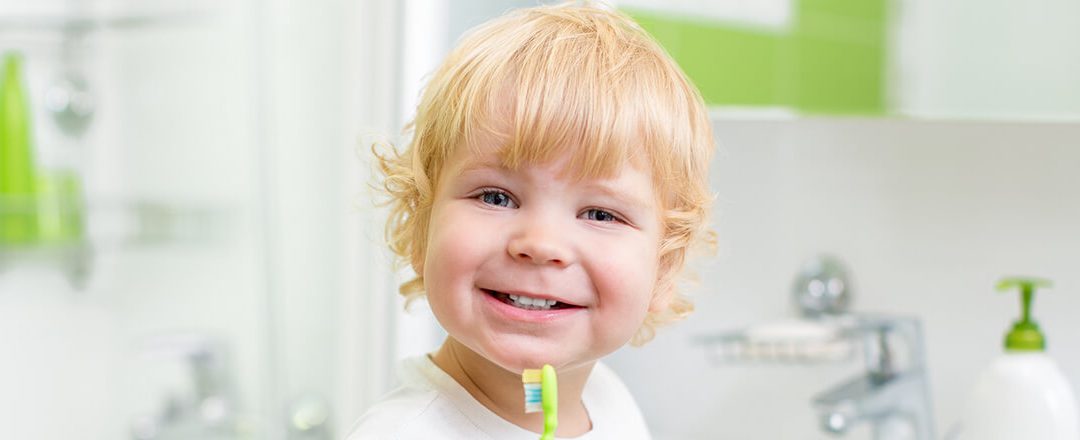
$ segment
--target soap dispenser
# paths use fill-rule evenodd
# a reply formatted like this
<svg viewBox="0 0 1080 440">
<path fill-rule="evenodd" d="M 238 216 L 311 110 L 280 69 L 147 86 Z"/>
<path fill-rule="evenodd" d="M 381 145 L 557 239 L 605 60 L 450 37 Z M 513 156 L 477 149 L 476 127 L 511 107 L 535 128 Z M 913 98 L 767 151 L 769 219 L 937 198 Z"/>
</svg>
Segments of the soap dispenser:
<svg viewBox="0 0 1080 440">
<path fill-rule="evenodd" d="M 962 438 L 968 440 L 1080 440 L 1080 427 L 1078 409 L 1073 389 L 1054 360 L 1045 353 L 1045 337 L 1031 316 L 1031 306 L 1036 287 L 1050 287 L 1049 281 L 1030 278 L 1008 278 L 1000 281 L 997 287 L 1000 292 L 1019 288 L 1022 295 L 1022 316 L 1006 335 L 1004 342 L 1005 352 L 988 367 L 979 377 L 967 403 L 963 425 Z"/>
</svg>

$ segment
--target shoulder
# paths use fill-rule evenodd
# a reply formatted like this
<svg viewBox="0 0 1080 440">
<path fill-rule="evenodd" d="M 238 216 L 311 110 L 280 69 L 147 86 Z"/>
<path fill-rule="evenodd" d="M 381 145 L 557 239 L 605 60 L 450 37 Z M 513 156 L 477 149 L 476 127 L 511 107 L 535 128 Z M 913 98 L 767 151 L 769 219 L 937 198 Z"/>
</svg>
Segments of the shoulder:
<svg viewBox="0 0 1080 440">
<path fill-rule="evenodd" d="M 646 422 L 632 394 L 628 388 L 615 372 L 601 362 L 596 362 L 585 388 L 583 398 L 593 419 L 595 433 L 601 438 L 649 439 L 650 437 Z"/>
<path fill-rule="evenodd" d="M 401 429 L 413 422 L 424 419 L 424 415 L 438 399 L 438 392 L 434 390 L 424 390 L 407 387 L 401 387 L 389 394 L 378 403 L 365 412 L 355 424 L 346 440 L 385 440 L 402 438 Z"/>
<path fill-rule="evenodd" d="M 594 366 L 586 387 L 587 392 L 592 391 L 604 396 L 624 398 L 630 398 L 632 402 L 632 396 L 625 384 L 611 368 L 601 362 L 597 362 Z"/>
<path fill-rule="evenodd" d="M 363 414 L 353 426 L 345 440 L 404 440 L 441 438 L 452 439 L 477 439 L 482 437 L 477 435 L 476 426 L 469 421 L 446 393 L 425 377 L 427 366 L 420 360 L 411 359 L 403 362 L 400 374 L 403 384 L 382 399 Z"/>
<path fill-rule="evenodd" d="M 346 440 L 412 440 L 447 439 L 474 440 L 487 438 L 454 404 L 451 399 L 435 390 L 418 391 L 405 389 L 399 389 L 367 411 L 355 424 Z"/>
</svg>

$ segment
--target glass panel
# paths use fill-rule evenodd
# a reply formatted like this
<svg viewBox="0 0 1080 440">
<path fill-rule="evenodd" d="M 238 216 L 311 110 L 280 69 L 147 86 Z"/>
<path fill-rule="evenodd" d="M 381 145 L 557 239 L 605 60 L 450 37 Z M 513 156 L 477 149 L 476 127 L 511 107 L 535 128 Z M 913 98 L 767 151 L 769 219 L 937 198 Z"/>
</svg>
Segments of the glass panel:
<svg viewBox="0 0 1080 440">
<path fill-rule="evenodd" d="M 17 240 L 4 240 L 0 265 L 0 391 L 0 437 L 47 439 L 75 438 L 156 439 L 189 438 L 265 438 L 269 428 L 263 417 L 271 397 L 266 282 L 257 143 L 256 90 L 242 79 L 256 77 L 256 52 L 252 51 L 244 2 L 162 8 L 78 10 L 72 5 L 22 10 L 9 3 L 0 16 L 0 50 L 21 61 L 18 81 L 6 83 L 1 94 L 24 93 L 27 118 L 18 118 L 9 105 L 0 114 L 6 126 L 20 126 L 28 132 L 30 159 L 23 166 L 38 182 L 18 203 L 8 190 L 1 215 L 8 219 L 21 215 L 36 222 L 37 228 Z M 15 143 L 5 137 L 5 150 Z"/>
<path fill-rule="evenodd" d="M 370 204 L 355 203 L 365 185 L 351 181 L 363 164 L 357 157 L 356 126 L 382 124 L 354 94 L 376 88 L 352 82 L 370 42 L 351 33 L 363 12 L 351 4 L 313 10 L 304 2 L 282 2 L 271 9 L 261 2 L 236 0 L 227 2 L 113 2 L 102 9 L 63 1 L 24 5 L 0 1 L 0 52 L 12 55 L 11 81 L 2 82 L 0 104 L 1 180 L 27 184 L 0 185 L 0 415 L 0 438 L 189 439 L 326 439 L 340 437 L 356 412 L 341 409 L 370 376 L 360 358 L 366 336 L 343 335 L 341 322 L 367 303 L 354 286 L 387 287 L 367 279 L 366 253 L 353 223 L 368 221 Z M 351 326 L 378 336 L 386 332 L 360 324 Z M 393 34 L 393 20 L 384 20 L 380 33 Z M 365 222 L 363 234 L 375 235 Z"/>
</svg>

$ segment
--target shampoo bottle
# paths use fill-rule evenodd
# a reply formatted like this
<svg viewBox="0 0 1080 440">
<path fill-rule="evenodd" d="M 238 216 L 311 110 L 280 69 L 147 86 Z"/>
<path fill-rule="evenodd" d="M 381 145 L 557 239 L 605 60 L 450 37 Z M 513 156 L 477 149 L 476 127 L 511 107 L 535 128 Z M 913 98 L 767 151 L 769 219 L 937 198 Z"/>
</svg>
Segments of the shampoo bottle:
<svg viewBox="0 0 1080 440">
<path fill-rule="evenodd" d="M 1080 427 L 1078 410 L 1072 387 L 1052 358 L 1045 353 L 1045 337 L 1031 317 L 1031 305 L 1036 287 L 1049 287 L 1049 281 L 1023 278 L 1003 279 L 997 286 L 1000 291 L 1019 288 L 1022 295 L 1022 318 L 1015 322 L 1004 341 L 1005 352 L 986 369 L 978 379 L 967 404 L 963 425 L 963 440 L 1080 440 Z"/>
</svg>

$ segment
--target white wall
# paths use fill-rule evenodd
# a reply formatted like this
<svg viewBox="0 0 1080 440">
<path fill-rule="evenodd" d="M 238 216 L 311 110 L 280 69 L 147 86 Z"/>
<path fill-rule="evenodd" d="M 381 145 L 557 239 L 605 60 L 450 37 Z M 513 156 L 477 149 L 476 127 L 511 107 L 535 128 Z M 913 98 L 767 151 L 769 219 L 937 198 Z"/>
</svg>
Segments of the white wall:
<svg viewBox="0 0 1080 440">
<path fill-rule="evenodd" d="M 1080 308 L 1080 233 L 1080 184 L 1075 177 L 1080 165 L 1080 124 L 1034 124 L 845 119 L 810 119 L 783 121 L 724 120 L 714 124 L 722 152 L 712 165 L 714 189 L 718 194 L 715 223 L 721 238 L 719 256 L 698 262 L 701 285 L 693 289 L 697 310 L 688 320 L 661 331 L 657 340 L 642 349 L 624 348 L 609 361 L 630 385 L 658 438 L 831 439 L 819 431 L 809 398 L 859 371 L 859 364 L 806 367 L 778 365 L 709 366 L 702 350 L 689 342 L 692 337 L 793 316 L 789 290 L 801 261 L 824 251 L 845 258 L 854 274 L 855 310 L 917 316 L 923 320 L 939 438 L 959 418 L 964 397 L 978 373 L 1000 350 L 1002 336 L 1019 313 L 1017 295 L 995 293 L 994 284 L 1003 275 L 1028 274 L 1051 278 L 1056 286 L 1037 297 L 1034 312 L 1048 337 L 1049 353 L 1057 358 L 1073 384 L 1080 383 L 1080 325 L 1073 317 Z M 869 438 L 865 428 L 847 438 Z"/>
<path fill-rule="evenodd" d="M 1080 51 L 1080 3 L 1072 1 L 1036 0 L 1026 2 L 963 0 L 944 1 L 924 0 L 895 0 L 891 9 L 897 22 L 890 60 L 894 64 L 889 82 L 900 114 L 939 118 L 979 118 L 1045 120 L 1077 120 L 1080 115 L 1080 58 L 1074 55 Z"/>
</svg>

